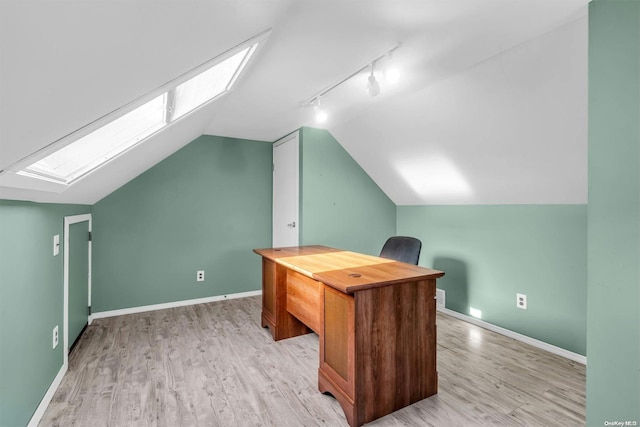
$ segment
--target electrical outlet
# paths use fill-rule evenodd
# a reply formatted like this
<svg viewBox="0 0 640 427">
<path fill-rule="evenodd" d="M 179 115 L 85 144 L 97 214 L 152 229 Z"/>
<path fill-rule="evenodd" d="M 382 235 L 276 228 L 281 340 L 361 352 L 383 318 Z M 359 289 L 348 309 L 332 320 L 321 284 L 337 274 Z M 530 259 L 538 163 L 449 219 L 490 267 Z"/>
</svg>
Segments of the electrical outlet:
<svg viewBox="0 0 640 427">
<path fill-rule="evenodd" d="M 527 296 L 523 294 L 517 294 L 517 307 L 521 309 L 527 309 Z"/>
<path fill-rule="evenodd" d="M 200 270 L 196 272 L 198 273 L 197 274 L 196 279 L 199 282 L 203 282 L 205 279 L 205 272 L 204 270 Z"/>
<path fill-rule="evenodd" d="M 52 348 L 54 349 L 58 346 L 59 338 L 59 332 L 58 325 L 57 325 L 53 328 L 52 343 Z"/>
</svg>

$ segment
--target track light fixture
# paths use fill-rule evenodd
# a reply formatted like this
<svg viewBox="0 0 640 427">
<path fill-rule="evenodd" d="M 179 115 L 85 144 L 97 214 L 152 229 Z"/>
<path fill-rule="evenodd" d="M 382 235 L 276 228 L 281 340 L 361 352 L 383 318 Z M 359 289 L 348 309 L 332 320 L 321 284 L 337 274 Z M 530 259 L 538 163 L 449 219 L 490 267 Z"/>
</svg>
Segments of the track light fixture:
<svg viewBox="0 0 640 427">
<path fill-rule="evenodd" d="M 328 116 L 327 112 L 321 108 L 320 103 L 320 97 L 317 97 L 314 103 L 315 118 L 317 123 L 323 123 L 327 120 Z"/>
<path fill-rule="evenodd" d="M 313 106 L 316 120 L 319 123 L 325 122 L 328 118 L 327 112 L 320 107 L 320 98 L 339 86 L 370 68 L 370 73 L 367 79 L 367 84 L 366 89 L 368 94 L 373 97 L 378 95 L 381 91 L 381 87 L 375 75 L 375 67 L 380 60 L 382 60 L 384 78 L 385 82 L 394 83 L 398 81 L 399 75 L 397 68 L 391 67 L 391 54 L 401 46 L 399 42 L 392 47 L 380 54 L 374 57 L 364 65 L 332 84 L 303 101 L 302 106 Z"/>
<path fill-rule="evenodd" d="M 371 68 L 371 72 L 368 78 L 367 87 L 367 92 L 370 96 L 374 97 L 378 95 L 380 92 L 380 86 L 375 77 L 374 72 L 375 64 L 376 63 L 372 62 L 370 68 Z"/>
</svg>

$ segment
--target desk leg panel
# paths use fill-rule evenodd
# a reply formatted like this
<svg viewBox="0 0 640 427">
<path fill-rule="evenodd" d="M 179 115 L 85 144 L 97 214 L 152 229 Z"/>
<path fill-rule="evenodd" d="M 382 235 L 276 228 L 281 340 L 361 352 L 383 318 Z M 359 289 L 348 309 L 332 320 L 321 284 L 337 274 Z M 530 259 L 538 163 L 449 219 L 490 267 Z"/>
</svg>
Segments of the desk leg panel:
<svg viewBox="0 0 640 427">
<path fill-rule="evenodd" d="M 435 307 L 435 280 L 427 280 L 360 291 L 355 293 L 356 326 L 356 376 L 358 380 L 356 401 L 358 406 L 359 424 L 367 423 L 437 393 L 436 350 Z"/>
<path fill-rule="evenodd" d="M 358 408 L 355 401 L 356 392 L 355 345 L 355 309 L 353 296 L 341 293 L 328 286 L 324 286 L 323 293 L 323 301 L 321 321 L 324 325 L 320 334 L 320 360 L 318 374 L 318 386 L 321 393 L 331 393 L 338 401 L 343 409 L 348 422 L 353 427 L 358 426 Z"/>
<path fill-rule="evenodd" d="M 363 424 L 361 423 L 357 424 L 358 416 L 358 407 L 352 398 L 347 395 L 340 386 L 339 386 L 332 380 L 336 378 L 326 374 L 326 370 L 318 369 L 318 388 L 321 393 L 329 393 L 338 401 L 345 415 L 348 424 L 352 427 L 357 427 Z"/>
<path fill-rule="evenodd" d="M 269 327 L 269 328 L 275 340 L 276 320 L 276 264 L 273 262 L 263 257 L 262 262 L 262 304 L 261 327 Z"/>
<path fill-rule="evenodd" d="M 261 323 L 263 327 L 269 327 L 275 341 L 305 334 L 311 332 L 309 328 L 293 316 L 287 310 L 287 268 L 276 263 L 263 257 L 262 310 Z"/>
</svg>

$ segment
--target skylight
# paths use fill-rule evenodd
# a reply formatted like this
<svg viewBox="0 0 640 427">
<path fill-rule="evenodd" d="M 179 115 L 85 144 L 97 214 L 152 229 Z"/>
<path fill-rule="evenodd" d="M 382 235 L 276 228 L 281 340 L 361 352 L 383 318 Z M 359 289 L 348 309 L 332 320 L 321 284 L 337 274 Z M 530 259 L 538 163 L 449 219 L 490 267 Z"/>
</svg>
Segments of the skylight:
<svg viewBox="0 0 640 427">
<path fill-rule="evenodd" d="M 228 91 L 235 81 L 235 77 L 241 72 L 256 46 L 254 45 L 245 49 L 231 57 L 178 86 L 175 90 L 175 97 L 172 117 L 176 119 L 192 111 L 196 108 L 207 102 Z"/>
<path fill-rule="evenodd" d="M 68 184 L 140 142 L 166 125 L 165 117 L 166 93 L 114 120 L 91 133 L 62 148 L 39 161 L 29 166 L 19 173 L 37 178 L 51 180 Z"/>
<path fill-rule="evenodd" d="M 166 126 L 229 91 L 256 48 L 259 42 L 246 43 L 232 51 L 221 60 L 213 60 L 193 71 L 199 72 L 187 80 L 168 85 L 168 90 L 123 115 L 114 113 L 111 120 L 86 135 L 77 131 L 64 141 L 74 140 L 56 151 L 18 171 L 18 174 L 68 185 L 79 179 L 107 162 L 143 141 Z"/>
</svg>

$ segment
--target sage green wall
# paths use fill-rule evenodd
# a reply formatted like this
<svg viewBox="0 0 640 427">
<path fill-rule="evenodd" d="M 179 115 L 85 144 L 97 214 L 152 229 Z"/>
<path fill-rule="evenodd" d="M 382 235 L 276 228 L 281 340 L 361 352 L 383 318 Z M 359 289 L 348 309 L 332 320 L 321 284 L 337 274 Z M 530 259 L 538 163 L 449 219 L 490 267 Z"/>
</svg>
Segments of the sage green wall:
<svg viewBox="0 0 640 427">
<path fill-rule="evenodd" d="M 259 258 L 251 249 L 271 246 L 272 166 L 272 144 L 263 142 L 210 136 L 202 136 L 94 205 L 93 212 L 93 311 L 97 312 L 258 290 L 261 286 L 261 266 Z M 205 282 L 196 282 L 196 270 L 205 270 Z"/>
<path fill-rule="evenodd" d="M 587 426 L 603 426 L 606 421 L 640 421 L 640 165 L 640 1 L 607 1 L 595 0 L 589 4 L 589 145 L 588 272 L 589 276 L 587 370 Z"/>
<path fill-rule="evenodd" d="M 398 234 L 418 237 L 423 243 L 420 264 L 445 271 L 445 276 L 438 281 L 438 287 L 446 290 L 446 307 L 469 316 L 469 306 L 482 311 L 482 320 L 582 355 L 586 355 L 586 301 L 587 297 L 586 252 L 587 209 L 585 205 L 494 205 L 466 206 L 398 206 Z M 527 294 L 528 310 L 516 308 L 516 293 Z"/>
<path fill-rule="evenodd" d="M 63 246 L 64 216 L 90 213 L 90 207 L 77 205 L 40 204 L 27 202 L 0 200 L 0 426 L 26 426 L 63 364 Z M 61 235 L 60 255 L 53 256 L 53 235 Z M 52 332 L 55 325 L 59 326 L 59 346 L 52 350 Z"/>
<path fill-rule="evenodd" d="M 301 142 L 300 146 L 301 168 L 300 175 L 301 203 L 300 219 L 301 225 L 299 240 L 301 245 L 318 244 L 375 255 L 378 255 L 387 238 L 395 234 L 396 220 L 396 206 L 344 149 L 327 130 L 304 127 L 301 131 Z"/>
</svg>

